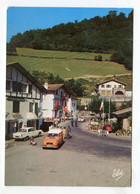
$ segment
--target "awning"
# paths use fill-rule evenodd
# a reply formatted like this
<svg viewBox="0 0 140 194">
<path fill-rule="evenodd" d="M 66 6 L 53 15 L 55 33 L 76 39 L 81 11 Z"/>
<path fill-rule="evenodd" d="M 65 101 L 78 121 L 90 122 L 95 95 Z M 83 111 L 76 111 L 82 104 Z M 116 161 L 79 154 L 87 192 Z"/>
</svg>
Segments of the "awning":
<svg viewBox="0 0 140 194">
<path fill-rule="evenodd" d="M 10 115 L 10 118 L 6 120 L 13 121 L 19 121 L 19 120 L 23 121 L 23 119 L 22 115 L 21 115 L 17 113 L 18 114 L 14 114 Z"/>
<path fill-rule="evenodd" d="M 112 113 L 114 116 L 119 117 L 124 117 L 122 116 L 126 117 L 124 116 L 131 114 L 132 110 L 132 107 L 128 107 L 130 108 L 123 109 Z"/>
<path fill-rule="evenodd" d="M 70 111 L 66 108 L 63 110 L 68 113 L 69 115 L 70 113 Z"/>
<path fill-rule="evenodd" d="M 39 119 L 36 114 L 31 112 L 32 113 L 27 113 L 27 120 L 35 120 Z"/>
</svg>

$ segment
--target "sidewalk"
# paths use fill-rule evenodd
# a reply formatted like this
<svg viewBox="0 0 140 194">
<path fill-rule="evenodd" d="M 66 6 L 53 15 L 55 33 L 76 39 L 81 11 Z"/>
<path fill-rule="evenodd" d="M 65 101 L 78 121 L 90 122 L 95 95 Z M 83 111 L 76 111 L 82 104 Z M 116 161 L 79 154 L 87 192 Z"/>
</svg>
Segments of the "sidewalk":
<svg viewBox="0 0 140 194">
<path fill-rule="evenodd" d="M 86 132 L 92 133 L 98 136 L 99 136 L 97 130 L 93 130 L 92 128 L 92 130 L 88 130 L 88 123 L 84 122 L 85 123 L 79 123 L 80 127 L 83 131 L 88 131 Z M 127 140 L 131 140 L 132 136 L 124 135 L 120 135 L 118 136 L 114 133 L 109 133 L 108 136 L 109 137 L 120 139 Z"/>
<path fill-rule="evenodd" d="M 5 143 L 5 149 L 8 149 L 16 146 L 16 143 L 14 139 L 9 139 L 11 140 L 6 140 Z"/>
</svg>

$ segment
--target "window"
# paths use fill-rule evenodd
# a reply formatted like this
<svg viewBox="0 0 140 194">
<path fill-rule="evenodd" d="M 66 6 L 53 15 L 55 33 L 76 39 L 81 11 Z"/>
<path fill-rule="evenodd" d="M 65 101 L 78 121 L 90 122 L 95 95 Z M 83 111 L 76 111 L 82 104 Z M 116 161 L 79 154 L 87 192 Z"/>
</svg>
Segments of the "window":
<svg viewBox="0 0 140 194">
<path fill-rule="evenodd" d="M 105 86 L 106 85 L 101 85 L 101 88 L 104 88 Z"/>
<path fill-rule="evenodd" d="M 32 86 L 33 85 L 29 84 L 29 88 L 28 93 L 30 93 L 31 95 L 32 91 Z"/>
<path fill-rule="evenodd" d="M 123 86 L 119 85 L 118 88 L 121 88 Z"/>
<path fill-rule="evenodd" d="M 13 87 L 13 91 L 16 92 L 17 90 L 17 82 L 15 81 L 14 80 L 12 85 Z"/>
<path fill-rule="evenodd" d="M 29 105 L 29 112 L 33 112 L 33 103 L 30 102 Z"/>
<path fill-rule="evenodd" d="M 109 91 L 107 91 L 107 96 L 110 96 L 111 94 L 111 92 Z"/>
<path fill-rule="evenodd" d="M 111 85 L 106 85 L 106 88 L 111 88 Z"/>
<path fill-rule="evenodd" d="M 20 108 L 20 102 L 18 101 L 13 101 L 13 113 L 19 113 L 20 111 L 19 112 Z"/>
<path fill-rule="evenodd" d="M 6 81 L 6 90 L 11 90 L 11 82 L 10 81 Z"/>
<path fill-rule="evenodd" d="M 23 84 L 22 87 L 22 91 L 23 93 L 27 93 L 27 85 Z"/>
<path fill-rule="evenodd" d="M 18 83 L 18 92 L 22 92 L 22 83 Z"/>
<path fill-rule="evenodd" d="M 35 103 L 35 113 L 38 117 L 38 103 Z"/>
<path fill-rule="evenodd" d="M 102 90 L 101 95 L 105 95 L 105 91 L 103 91 Z"/>
</svg>

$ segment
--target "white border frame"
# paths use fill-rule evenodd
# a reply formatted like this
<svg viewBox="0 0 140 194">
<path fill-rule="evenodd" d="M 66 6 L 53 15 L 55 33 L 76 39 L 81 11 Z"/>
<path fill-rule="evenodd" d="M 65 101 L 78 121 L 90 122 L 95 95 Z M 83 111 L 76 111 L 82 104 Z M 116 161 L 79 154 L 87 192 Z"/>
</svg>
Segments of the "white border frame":
<svg viewBox="0 0 140 194">
<path fill-rule="evenodd" d="M 139 120 L 140 116 L 140 93 L 139 89 L 140 71 L 140 58 L 139 54 L 140 48 L 139 50 L 140 40 L 139 38 L 140 34 L 140 24 L 139 20 L 140 16 L 140 4 L 138 0 L 99 0 L 95 2 L 91 2 L 91 0 L 54 0 L 51 2 L 48 0 L 27 0 L 0 0 L 0 60 L 1 64 L 0 79 L 0 89 L 1 87 L 0 96 L 1 103 L 0 120 L 0 189 L 3 194 L 7 193 L 10 194 L 21 193 L 19 194 L 26 193 L 31 193 L 31 192 L 35 194 L 39 192 L 49 192 L 49 194 L 55 193 L 66 193 L 68 194 L 72 192 L 73 194 L 78 193 L 86 193 L 90 194 L 97 193 L 103 194 L 106 193 L 110 194 L 117 193 L 121 194 L 124 193 L 131 194 L 135 193 L 135 194 L 139 193 L 140 173 L 140 158 L 139 154 L 140 150 L 140 124 Z M 7 26 L 6 22 L 7 18 L 7 8 L 12 6 L 18 7 L 22 6 L 27 7 L 95 7 L 102 8 L 100 7 L 107 8 L 134 8 L 134 43 L 133 76 L 133 120 L 132 151 L 132 187 L 128 188 L 90 187 L 8 187 L 4 186 L 5 157 L 5 141 L 4 137 L 5 137 L 4 133 L 5 123 L 5 81 L 6 47 L 6 32 Z"/>
</svg>

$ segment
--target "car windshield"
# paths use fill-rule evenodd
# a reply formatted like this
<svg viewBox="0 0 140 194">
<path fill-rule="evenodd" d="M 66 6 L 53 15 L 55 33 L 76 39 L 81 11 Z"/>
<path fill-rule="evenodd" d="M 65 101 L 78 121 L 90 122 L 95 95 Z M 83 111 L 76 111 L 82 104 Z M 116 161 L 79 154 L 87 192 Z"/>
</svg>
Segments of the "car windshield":
<svg viewBox="0 0 140 194">
<path fill-rule="evenodd" d="M 58 134 L 54 133 L 50 133 L 46 136 L 51 137 L 58 137 Z"/>
<path fill-rule="evenodd" d="M 19 132 L 27 132 L 27 130 L 26 129 L 22 129 L 22 128 L 17 131 Z"/>
</svg>

